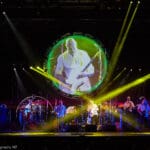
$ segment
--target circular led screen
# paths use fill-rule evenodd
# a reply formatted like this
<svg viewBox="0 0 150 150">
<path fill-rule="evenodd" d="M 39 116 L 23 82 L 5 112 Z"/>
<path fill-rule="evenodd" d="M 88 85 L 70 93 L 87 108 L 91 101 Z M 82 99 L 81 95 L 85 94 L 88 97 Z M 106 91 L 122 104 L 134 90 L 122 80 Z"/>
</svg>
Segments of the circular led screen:
<svg viewBox="0 0 150 150">
<path fill-rule="evenodd" d="M 88 36 L 82 35 L 70 35 L 65 37 L 64 37 L 55 43 L 53 47 L 49 48 L 48 58 L 46 62 L 46 67 L 47 73 L 51 75 L 52 77 L 54 86 L 64 93 L 71 95 L 79 95 L 87 93 L 90 93 L 97 89 L 102 83 L 105 77 L 107 70 L 107 59 L 104 51 L 101 44 L 92 38 Z"/>
</svg>

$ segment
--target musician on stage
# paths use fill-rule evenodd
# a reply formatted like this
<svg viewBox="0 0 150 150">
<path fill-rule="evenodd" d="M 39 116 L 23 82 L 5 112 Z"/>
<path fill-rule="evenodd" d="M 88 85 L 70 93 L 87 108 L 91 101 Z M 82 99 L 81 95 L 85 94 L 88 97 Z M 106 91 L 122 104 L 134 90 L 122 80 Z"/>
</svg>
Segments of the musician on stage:
<svg viewBox="0 0 150 150">
<path fill-rule="evenodd" d="M 127 96 L 127 98 L 123 106 L 124 110 L 126 113 L 130 113 L 133 112 L 133 111 L 135 107 L 135 105 L 133 101 L 132 101 L 130 96 Z"/>
<path fill-rule="evenodd" d="M 68 38 L 66 41 L 66 49 L 68 49 L 61 54 L 60 54 L 57 59 L 57 63 L 55 71 L 55 77 L 67 85 L 68 85 L 69 88 L 64 87 L 63 85 L 58 85 L 60 86 L 59 88 L 66 93 L 70 94 L 74 94 L 77 92 L 75 91 L 84 92 L 88 92 L 91 88 L 91 84 L 89 78 L 90 77 L 94 74 L 94 67 L 91 62 L 91 59 L 86 51 L 77 48 L 77 42 L 72 38 Z"/>
<path fill-rule="evenodd" d="M 142 103 L 138 104 L 137 111 L 139 114 L 139 118 L 140 124 L 141 124 L 143 128 L 149 128 L 150 126 L 150 119 L 149 121 L 150 115 L 150 106 L 147 99 L 145 98 L 147 97 L 141 96 L 139 99 L 142 101 L 140 102 Z"/>
<path fill-rule="evenodd" d="M 58 104 L 57 103 L 57 99 L 55 102 L 54 111 L 56 115 L 58 123 L 58 131 L 63 131 L 64 127 L 64 122 L 63 118 L 65 117 L 66 111 L 66 107 L 61 99 L 60 101 L 59 99 Z"/>
<path fill-rule="evenodd" d="M 29 120 L 31 119 L 32 107 L 32 101 L 33 100 L 29 99 L 28 103 L 25 107 L 25 113 L 24 111 L 26 119 Z"/>
<path fill-rule="evenodd" d="M 24 108 L 24 112 L 23 110 L 19 110 L 19 120 L 22 130 L 25 131 L 28 127 L 30 124 L 32 120 L 33 115 L 32 114 L 32 99 L 29 99 L 27 104 Z"/>
<path fill-rule="evenodd" d="M 57 117 L 60 118 L 64 117 L 66 113 L 66 106 L 64 105 L 62 100 L 59 100 L 57 105 L 57 101 L 55 104 L 54 110 L 56 114 Z"/>
<path fill-rule="evenodd" d="M 88 116 L 87 119 L 87 124 L 97 125 L 98 123 L 98 112 L 99 110 L 97 104 L 96 105 L 93 101 L 89 101 L 87 107 Z"/>
<path fill-rule="evenodd" d="M 133 126 L 134 128 L 134 123 L 136 119 L 135 118 L 134 112 L 135 108 L 135 104 L 134 103 L 131 99 L 131 96 L 127 96 L 126 100 L 123 105 L 123 108 L 124 112 L 123 113 L 124 117 L 130 118 L 128 119 L 133 121 L 128 122 L 130 121 L 126 122 L 123 122 L 123 127 L 127 130 L 131 130 L 132 128 Z"/>
</svg>

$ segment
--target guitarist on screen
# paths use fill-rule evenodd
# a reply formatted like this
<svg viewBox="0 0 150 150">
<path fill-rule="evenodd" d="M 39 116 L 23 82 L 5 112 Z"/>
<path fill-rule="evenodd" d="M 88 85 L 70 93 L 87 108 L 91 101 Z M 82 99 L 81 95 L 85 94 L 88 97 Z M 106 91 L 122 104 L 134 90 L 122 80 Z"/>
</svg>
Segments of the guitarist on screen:
<svg viewBox="0 0 150 150">
<path fill-rule="evenodd" d="M 70 94 L 74 94 L 77 92 L 75 91 L 85 92 L 89 91 L 91 88 L 91 84 L 89 78 L 90 77 L 94 74 L 94 66 L 92 65 L 92 61 L 86 51 L 78 49 L 76 41 L 72 38 L 68 38 L 66 41 L 66 48 L 68 49 L 61 54 L 60 54 L 57 59 L 57 63 L 55 71 L 55 77 L 67 85 L 68 85 L 69 88 L 67 88 L 61 85 L 59 85 L 59 88 L 66 93 Z"/>
</svg>

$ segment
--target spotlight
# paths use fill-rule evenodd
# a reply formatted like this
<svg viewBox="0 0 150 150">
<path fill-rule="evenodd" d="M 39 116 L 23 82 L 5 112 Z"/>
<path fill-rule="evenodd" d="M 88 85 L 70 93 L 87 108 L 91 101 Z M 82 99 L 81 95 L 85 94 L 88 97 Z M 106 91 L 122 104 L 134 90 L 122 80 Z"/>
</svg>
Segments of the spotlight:
<svg viewBox="0 0 150 150">
<path fill-rule="evenodd" d="M 13 70 L 16 71 L 16 68 L 14 66 Z"/>
<path fill-rule="evenodd" d="M 138 1 L 138 5 L 139 4 L 142 2 Z"/>
<path fill-rule="evenodd" d="M 25 68 L 23 66 L 22 70 L 25 71 Z"/>
<path fill-rule="evenodd" d="M 131 5 L 133 2 L 134 1 L 130 1 Z"/>
<path fill-rule="evenodd" d="M 4 15 L 6 15 L 6 12 L 4 11 L 1 13 Z"/>
<path fill-rule="evenodd" d="M 33 69 L 33 67 L 31 66 L 28 68 Z"/>
<path fill-rule="evenodd" d="M 38 66 L 35 68 L 40 69 L 40 67 Z"/>
<path fill-rule="evenodd" d="M 134 70 L 131 68 L 130 71 L 131 72 Z"/>
<path fill-rule="evenodd" d="M 140 73 L 142 70 L 141 68 L 138 69 Z"/>
</svg>

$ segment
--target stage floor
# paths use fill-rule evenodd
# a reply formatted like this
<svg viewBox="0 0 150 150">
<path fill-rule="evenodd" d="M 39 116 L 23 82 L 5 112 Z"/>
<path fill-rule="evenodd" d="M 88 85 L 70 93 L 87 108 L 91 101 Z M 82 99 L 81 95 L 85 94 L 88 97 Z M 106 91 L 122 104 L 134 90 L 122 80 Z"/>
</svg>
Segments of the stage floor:
<svg viewBox="0 0 150 150">
<path fill-rule="evenodd" d="M 150 149 L 150 132 L 37 132 L 33 131 L 35 132 L 6 132 L 0 133 L 0 150 L 3 149 L 15 149 L 19 150 L 38 149 L 42 150 L 55 149 L 76 150 L 80 149 L 84 150 L 84 149 L 88 150 L 111 149 L 118 149 L 135 150 L 139 149 L 148 150 Z"/>
<path fill-rule="evenodd" d="M 24 136 L 29 137 L 79 137 L 83 136 L 88 137 L 119 137 L 117 136 L 122 137 L 130 137 L 130 136 L 134 137 L 141 136 L 139 137 L 144 136 L 149 136 L 150 138 L 150 131 L 146 132 L 43 132 L 37 131 L 37 132 L 35 131 L 31 132 L 33 131 L 27 132 L 15 132 L 11 131 L 13 132 L 6 132 L 0 133 L 0 137 L 20 137 Z"/>
</svg>

